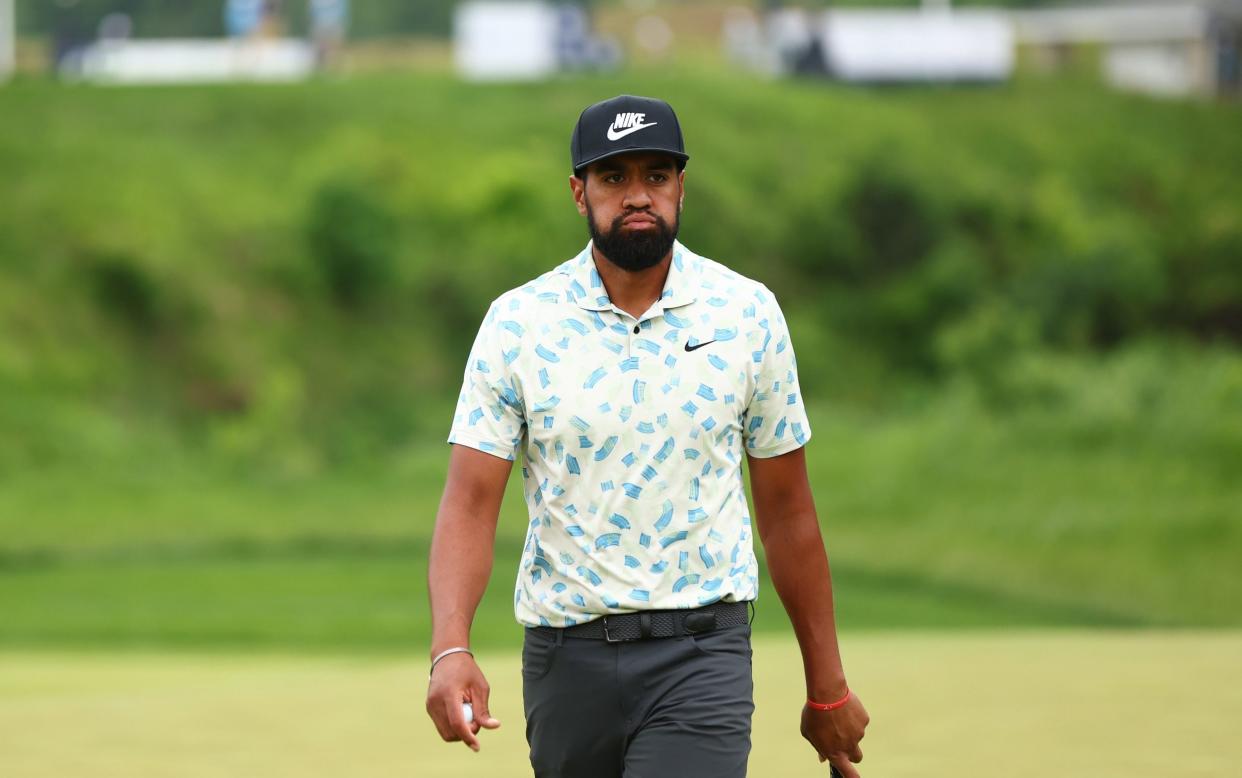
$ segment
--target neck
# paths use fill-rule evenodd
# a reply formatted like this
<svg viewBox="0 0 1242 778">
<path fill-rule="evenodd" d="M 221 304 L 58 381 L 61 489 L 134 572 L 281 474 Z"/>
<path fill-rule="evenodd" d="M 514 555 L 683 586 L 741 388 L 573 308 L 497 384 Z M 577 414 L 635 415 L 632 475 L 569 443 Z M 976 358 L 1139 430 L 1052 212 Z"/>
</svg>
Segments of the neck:
<svg viewBox="0 0 1242 778">
<path fill-rule="evenodd" d="M 650 307 L 662 294 L 671 262 L 672 249 L 655 265 L 643 270 L 634 272 L 623 270 L 608 260 L 592 243 L 592 254 L 594 262 L 609 298 L 615 306 L 637 318 L 647 311 Z"/>
</svg>

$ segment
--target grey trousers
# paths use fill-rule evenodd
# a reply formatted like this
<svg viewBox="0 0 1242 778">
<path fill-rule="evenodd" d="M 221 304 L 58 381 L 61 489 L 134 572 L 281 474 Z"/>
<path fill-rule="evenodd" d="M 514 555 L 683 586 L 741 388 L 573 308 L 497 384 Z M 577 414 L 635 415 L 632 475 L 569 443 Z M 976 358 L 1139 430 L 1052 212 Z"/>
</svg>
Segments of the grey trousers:
<svg viewBox="0 0 1242 778">
<path fill-rule="evenodd" d="M 614 643 L 588 638 L 545 636 L 526 628 L 522 657 L 523 694 L 530 759 L 536 778 L 745 778 L 751 743 L 751 722 L 754 709 L 750 624 L 742 624 L 701 634 Z"/>
</svg>

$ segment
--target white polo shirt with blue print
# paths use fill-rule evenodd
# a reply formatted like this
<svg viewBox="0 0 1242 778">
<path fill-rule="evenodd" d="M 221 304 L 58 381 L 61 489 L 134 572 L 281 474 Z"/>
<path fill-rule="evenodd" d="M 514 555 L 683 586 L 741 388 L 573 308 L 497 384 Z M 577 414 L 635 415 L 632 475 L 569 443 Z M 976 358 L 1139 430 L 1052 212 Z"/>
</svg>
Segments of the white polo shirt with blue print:
<svg viewBox="0 0 1242 778">
<path fill-rule="evenodd" d="M 753 548 L 753 529 L 743 485 L 743 452 L 755 457 L 772 457 L 803 446 L 811 434 L 799 388 L 794 353 L 780 307 L 768 288 L 676 243 L 663 294 L 638 320 L 612 304 L 596 270 L 590 244 L 576 257 L 492 302 L 468 359 L 449 440 L 511 461 L 522 451 L 524 490 L 530 521 L 514 591 L 515 617 L 521 624 L 566 627 L 605 615 L 649 609 L 692 608 L 718 601 L 754 600 L 758 595 L 758 570 Z"/>
</svg>

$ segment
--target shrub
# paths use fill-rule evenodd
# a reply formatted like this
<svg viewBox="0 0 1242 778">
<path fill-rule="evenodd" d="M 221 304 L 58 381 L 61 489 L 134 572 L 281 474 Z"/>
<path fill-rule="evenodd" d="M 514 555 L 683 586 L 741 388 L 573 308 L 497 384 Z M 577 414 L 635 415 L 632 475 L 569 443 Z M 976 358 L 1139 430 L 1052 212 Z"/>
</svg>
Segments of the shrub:
<svg viewBox="0 0 1242 778">
<path fill-rule="evenodd" d="M 397 233 L 395 220 L 377 199 L 366 190 L 354 184 L 337 181 L 324 184 L 312 197 L 306 230 L 311 258 L 318 267 L 335 302 L 348 309 L 362 309 L 393 277 L 393 260 L 396 250 Z"/>
</svg>

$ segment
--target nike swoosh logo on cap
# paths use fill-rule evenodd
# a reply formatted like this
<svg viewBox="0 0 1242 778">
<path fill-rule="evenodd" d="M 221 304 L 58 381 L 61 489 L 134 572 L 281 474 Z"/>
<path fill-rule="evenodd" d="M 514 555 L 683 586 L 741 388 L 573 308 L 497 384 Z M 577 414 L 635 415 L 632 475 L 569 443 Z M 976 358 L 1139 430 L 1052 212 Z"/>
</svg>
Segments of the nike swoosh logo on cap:
<svg viewBox="0 0 1242 778">
<path fill-rule="evenodd" d="M 656 126 L 658 122 L 636 125 L 620 131 L 615 130 L 613 126 L 610 126 L 607 131 L 607 138 L 611 141 L 615 141 L 635 132 L 652 126 Z"/>
</svg>

